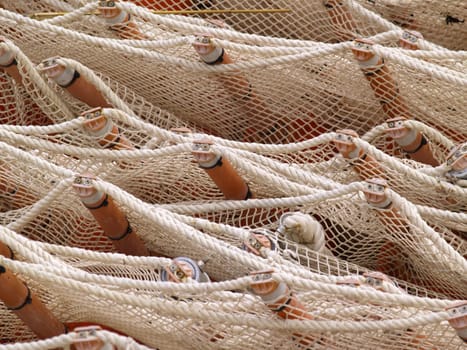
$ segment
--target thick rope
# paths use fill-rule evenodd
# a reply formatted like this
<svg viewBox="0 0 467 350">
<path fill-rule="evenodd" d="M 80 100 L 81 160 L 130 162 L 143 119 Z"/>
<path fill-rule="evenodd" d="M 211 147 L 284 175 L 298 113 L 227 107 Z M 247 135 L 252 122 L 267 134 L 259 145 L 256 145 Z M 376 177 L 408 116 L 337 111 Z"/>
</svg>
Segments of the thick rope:
<svg viewBox="0 0 467 350">
<path fill-rule="evenodd" d="M 19 71 L 23 78 L 24 81 L 26 79 L 34 84 L 34 88 L 38 89 L 41 97 L 47 97 L 57 109 L 53 109 L 49 106 L 45 106 L 47 110 L 43 110 L 50 118 L 56 119 L 55 113 L 59 111 L 61 115 L 64 115 L 66 119 L 71 120 L 74 116 L 70 109 L 63 100 L 59 97 L 57 93 L 50 88 L 50 87 L 37 71 L 33 64 L 25 54 L 15 45 L 9 41 L 0 44 L 0 45 L 5 47 L 6 50 L 9 50 L 15 54 L 16 59 L 21 67 Z M 35 93 L 31 93 L 31 89 L 27 83 L 25 88 L 38 105 L 42 108 L 44 108 L 42 101 L 38 101 Z M 22 83 L 25 84 L 26 80 Z"/>
</svg>

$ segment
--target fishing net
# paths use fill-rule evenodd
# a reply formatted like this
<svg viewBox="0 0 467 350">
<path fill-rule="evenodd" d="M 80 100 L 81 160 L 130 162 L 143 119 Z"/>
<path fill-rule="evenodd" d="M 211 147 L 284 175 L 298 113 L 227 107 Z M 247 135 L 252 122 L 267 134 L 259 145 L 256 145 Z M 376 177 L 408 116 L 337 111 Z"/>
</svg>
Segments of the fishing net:
<svg viewBox="0 0 467 350">
<path fill-rule="evenodd" d="M 284 328 L 260 299 L 249 292 L 248 271 L 271 267 L 281 272 L 278 276 L 285 281 L 317 321 L 349 321 L 348 329 L 357 329 L 367 320 L 376 330 L 379 321 L 392 321 L 393 326 L 386 330 L 387 339 L 383 337 L 382 346 L 390 348 L 392 343 L 441 347 L 447 344 L 455 345 L 460 341 L 444 320 L 447 314 L 442 309 L 452 301 L 440 299 L 443 289 L 436 293 L 403 281 L 397 281 L 399 288 L 380 292 L 362 287 L 358 289 L 340 286 L 337 282 L 368 270 L 329 255 L 321 254 L 278 237 L 278 252 L 271 252 L 266 260 L 239 249 L 249 230 L 216 222 L 214 205 L 194 208 L 190 212 L 208 211 L 211 221 L 203 220 L 203 215 L 186 216 L 172 212 L 163 207 L 145 204 L 113 185 L 100 181 L 94 185 L 102 188 L 122 205 L 135 229 L 152 251 L 169 256 L 185 255 L 188 245 L 191 258 L 206 260 L 204 269 L 217 283 L 182 284 L 160 283 L 160 269 L 169 263 L 167 258 L 134 257 L 104 253 L 113 249 L 83 206 L 78 204 L 69 188 L 74 179 L 66 177 L 71 171 L 57 168 L 41 160 L 36 160 L 36 170 L 46 166 L 55 174 L 55 188 L 46 188 L 51 180 L 41 183 L 48 194 L 25 211 L 36 215 L 18 215 L 16 220 L 9 215 L 8 226 L 22 236 L 4 227 L 1 239 L 14 250 L 16 260 L 2 259 L 4 265 L 21 276 L 43 299 L 63 322 L 93 322 L 109 326 L 156 348 L 243 347 L 289 347 L 301 342 L 332 348 L 341 348 L 346 339 L 344 323 L 336 323 L 335 333 L 323 322 L 314 326 L 326 328 L 326 337 L 312 328 Z M 421 249 L 438 251 L 432 257 L 440 269 L 460 259 L 445 246 L 431 243 L 421 229 L 417 232 L 424 236 L 418 243 Z M 418 266 L 416 278 L 424 278 L 453 293 L 457 286 L 451 281 L 445 282 L 433 271 L 424 271 Z M 369 247 L 359 247 L 359 242 L 342 231 L 342 245 L 332 251 L 338 256 L 340 248 L 351 254 L 350 244 L 363 253 Z M 355 346 L 374 346 L 380 336 L 370 329 L 352 341 Z M 5 323 L 17 325 L 5 332 L 6 339 L 23 334 L 20 340 L 28 339 L 28 332 L 18 323 L 9 322 L 11 315 L 5 311 Z M 323 194 L 309 197 L 301 203 L 300 198 L 293 199 L 297 206 L 309 205 L 318 199 L 323 202 Z M 458 293 L 463 294 L 461 270 L 451 266 L 452 279 L 459 281 Z M 341 193 L 353 192 L 359 186 L 355 184 Z M 14 150 L 18 158 L 29 156 Z M 411 260 L 416 264 L 417 257 L 415 251 Z M 179 336 L 180 332 L 190 335 L 185 338 Z M 404 242 L 407 250 L 411 244 Z M 31 241 L 23 236 L 36 239 Z"/>
<path fill-rule="evenodd" d="M 397 349 L 460 349 L 462 341 L 448 322 L 446 307 L 466 298 L 467 189 L 449 176 L 449 151 L 465 139 L 467 68 L 465 49 L 465 7 L 459 0 L 444 4 L 397 1 L 157 1 L 118 2 L 115 6 L 129 14 L 134 27 L 112 28 L 96 11 L 98 2 L 49 0 L 45 1 L 0 1 L 1 49 L 15 57 L 15 64 L 0 75 L 1 194 L 0 240 L 14 251 L 14 259 L 0 257 L 1 265 L 18 275 L 62 323 L 100 324 L 126 336 L 99 330 L 100 338 L 119 347 L 145 348 L 131 339 L 156 349 L 242 348 L 289 349 Z M 113 199 L 152 256 L 136 257 L 121 254 L 72 188 L 83 175 L 91 179 L 92 187 Z M 230 202 L 193 156 L 200 137 L 210 139 L 209 150 L 231 164 L 248 186 L 252 199 Z M 252 271 L 274 269 L 266 277 L 291 290 L 301 304 L 299 320 L 284 320 L 254 292 Z M 74 343 L 74 332 L 42 342 L 2 304 L 0 311 L 2 343 L 32 342 L 7 346 L 13 349 L 55 347 Z M 436 167 L 414 161 L 390 135 L 388 119 L 401 115 L 407 119 L 403 125 L 423 134 L 430 147 Z M 167 283 L 163 276 L 172 258 L 182 256 L 203 262 L 202 270 L 213 282 L 185 284 Z M 56 63 L 70 68 L 96 89 L 92 97 L 80 98 L 70 88 L 63 88 L 47 74 L 45 59 L 54 56 Z M 383 58 L 383 71 L 365 75 L 351 50 L 354 37 L 372 37 L 372 51 Z M 283 232 L 285 216 L 295 213 L 320 227 L 313 242 L 299 242 Z M 206 20 L 208 15 L 194 17 L 154 14 L 148 10 L 220 10 L 224 9 L 287 9 L 273 13 L 212 13 L 210 19 L 222 19 L 227 27 Z M 117 129 L 117 138 L 106 140 L 89 130 L 89 111 L 92 98 L 102 101 L 100 113 Z M 336 149 L 337 129 L 354 129 L 352 143 L 369 157 L 365 160 L 345 159 Z M 233 61 L 229 64 L 206 65 L 193 47 L 204 36 Z M 373 177 L 384 178 L 391 207 L 378 209 L 368 203 L 367 191 Z M 404 29 L 421 31 L 420 51 L 397 48 Z M 253 233 L 265 235 L 272 246 L 256 255 L 244 247 Z M 369 286 L 366 274 L 377 270 L 389 276 L 381 291 Z M 68 12 L 58 16 L 39 18 L 37 12 Z"/>
<path fill-rule="evenodd" d="M 338 128 L 351 128 L 362 134 L 387 119 L 384 109 L 353 57 L 348 41 L 337 44 L 307 41 L 287 41 L 282 38 L 264 37 L 231 30 L 212 28 L 202 19 L 153 15 L 148 10 L 125 3 L 118 4 L 132 14 L 134 22 L 140 25 L 140 31 L 149 41 L 120 41 L 118 35 L 99 16 L 81 15 L 96 8 L 98 3 L 91 3 L 76 13 L 39 22 L 8 12 L 2 12 L 10 26 L 3 26 L 2 31 L 27 58 L 19 59 L 19 68 L 26 64 L 31 69 L 43 59 L 53 56 L 69 57 L 95 72 L 106 86 L 115 86 L 116 92 L 126 105 L 140 117 L 154 122 L 154 114 L 161 114 L 164 119 L 177 117 L 206 131 L 224 138 L 245 141 L 276 143 L 296 142 Z M 462 116 L 465 106 L 462 102 L 465 95 L 465 59 L 461 53 L 433 48 L 429 51 L 393 49 L 401 33 L 399 29 L 375 35 L 375 42 L 383 46 L 376 48 L 385 58 L 385 63 L 404 100 L 404 114 L 433 126 L 456 143 L 465 139 Z M 192 46 L 194 33 L 212 33 L 214 42 L 223 47 L 236 63 L 226 65 L 210 66 L 202 63 Z M 39 104 L 50 104 L 54 94 L 38 90 L 39 77 L 28 77 L 24 87 L 31 99 L 40 99 Z M 57 112 L 47 111 L 48 119 L 69 118 L 80 111 L 75 101 L 69 101 L 66 106 L 59 106 L 62 116 L 53 117 Z M 68 38 L 57 44 L 57 36 Z M 19 26 L 25 26 L 25 30 L 18 31 Z M 62 115 L 68 110 L 72 115 Z"/>
</svg>

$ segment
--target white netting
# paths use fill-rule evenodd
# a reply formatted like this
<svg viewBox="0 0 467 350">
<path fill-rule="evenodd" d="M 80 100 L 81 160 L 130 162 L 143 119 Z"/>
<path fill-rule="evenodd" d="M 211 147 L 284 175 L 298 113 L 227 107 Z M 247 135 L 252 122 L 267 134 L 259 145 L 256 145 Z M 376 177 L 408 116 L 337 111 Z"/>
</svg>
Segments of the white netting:
<svg viewBox="0 0 467 350">
<path fill-rule="evenodd" d="M 119 2 L 110 10 L 129 14 L 132 21 L 112 28 L 97 12 L 98 2 L 49 0 L 45 1 L 0 1 L 0 34 L 6 38 L 0 45 L 0 141 L 0 241 L 14 252 L 14 260 L 0 256 L 0 266 L 16 274 L 65 325 L 100 324 L 132 338 L 99 330 L 98 337 L 121 348 L 145 349 L 133 340 L 157 349 L 293 349 L 457 349 L 463 342 L 449 324 L 445 308 L 467 298 L 467 191 L 464 180 L 453 179 L 449 151 L 466 138 L 467 55 L 465 49 L 467 9 L 461 1 L 371 1 L 251 0 L 207 1 L 181 0 Z M 79 198 L 75 188 L 81 174 L 94 174 L 89 187 L 113 200 L 151 256 L 143 257 L 123 255 Z M 272 279 L 294 292 L 292 301 L 303 304 L 299 311 L 309 316 L 284 321 L 253 292 L 251 272 L 273 268 Z M 1 349 L 63 348 L 73 342 L 74 332 L 41 342 L 3 303 L 0 310 L 2 344 Z M 222 163 L 232 165 L 254 198 L 232 202 L 195 155 L 199 139 L 209 137 L 207 148 Z M 181 284 L 166 282 L 162 274 L 175 256 L 204 261 L 203 271 L 215 282 Z M 429 143 L 429 161 L 424 161 L 394 139 L 389 119 L 400 116 L 407 119 L 400 125 Z M 203 16 L 156 15 L 148 10 L 218 10 L 283 9 L 275 13 L 217 13 L 208 17 L 227 22 L 228 29 L 215 28 Z M 367 71 L 359 61 L 352 38 L 372 37 L 371 53 L 380 58 L 378 70 Z M 206 65 L 195 50 L 201 34 L 213 35 L 206 43 L 223 51 L 223 64 Z M 397 48 L 403 28 L 422 32 L 418 51 Z M 245 247 L 254 232 L 266 235 L 272 247 L 255 256 Z M 385 207 L 368 204 L 379 194 L 368 194 L 374 177 L 385 179 Z M 376 270 L 390 276 L 382 291 L 374 290 L 363 275 Z M 49 69 L 51 65 L 74 72 L 73 85 L 63 88 Z M 357 153 L 357 157 L 347 155 L 339 128 L 358 132 L 346 141 Z M 291 230 L 298 227 L 304 236 L 312 222 L 318 228 L 312 241 L 301 241 Z M 104 135 L 92 129 L 103 119 L 111 132 Z M 300 212 L 286 226 L 283 214 Z M 96 106 L 104 107 L 95 114 L 79 115 Z M 349 277 L 357 280 L 358 288 L 349 288 Z M 37 12 L 64 12 L 42 17 Z M 186 126 L 191 132 L 172 129 Z M 60 55 L 55 61 L 42 61 Z"/>
</svg>

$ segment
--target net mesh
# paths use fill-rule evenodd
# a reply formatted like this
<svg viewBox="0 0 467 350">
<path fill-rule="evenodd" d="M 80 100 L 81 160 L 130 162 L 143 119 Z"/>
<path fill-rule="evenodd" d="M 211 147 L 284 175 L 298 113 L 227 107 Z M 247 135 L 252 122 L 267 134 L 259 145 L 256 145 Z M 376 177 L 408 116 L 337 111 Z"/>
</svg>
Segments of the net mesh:
<svg viewBox="0 0 467 350">
<path fill-rule="evenodd" d="M 49 0 L 45 1 L 0 1 L 1 64 L 11 52 L 16 64 L 4 64 L 0 79 L 0 207 L 0 241 L 12 248 L 14 259 L 0 257 L 1 265 L 18 275 L 62 323 L 100 324 L 122 334 L 99 330 L 98 337 L 119 347 L 170 349 L 228 348 L 303 349 L 457 349 L 463 342 L 448 322 L 446 308 L 467 297 L 466 188 L 449 176 L 449 153 L 454 145 L 465 141 L 467 78 L 465 47 L 465 6 L 462 2 L 372 1 L 199 1 L 181 0 L 117 2 L 114 9 L 130 15 L 131 23 L 112 27 L 97 13 L 98 2 Z M 75 184 L 82 174 L 94 174 L 91 187 L 113 199 L 152 256 L 136 257 L 121 254 L 77 194 Z M 200 168 L 194 151 L 202 137 L 211 139 L 207 148 L 241 177 L 254 198 L 230 202 L 206 169 Z M 74 332 L 41 342 L 2 302 L 0 306 L 0 337 L 9 348 L 54 348 L 75 342 Z M 433 166 L 419 162 L 391 137 L 388 119 L 405 116 L 404 126 L 421 134 L 429 143 Z M 300 320 L 286 320 L 255 292 L 252 271 L 274 269 L 270 279 L 293 294 L 279 307 Z M 172 258 L 182 256 L 204 262 L 202 269 L 213 282 L 185 284 L 169 283 L 162 277 Z M 285 214 L 300 212 L 307 225 L 319 225 L 313 242 L 296 240 L 283 232 Z M 383 60 L 372 72 L 359 62 L 353 38 L 372 37 L 372 52 Z M 44 60 L 58 55 L 54 63 L 79 73 L 75 85 L 63 88 L 53 78 Z M 286 9 L 275 13 L 228 13 L 192 16 L 153 14 L 150 10 L 246 10 Z M 209 46 L 223 48 L 223 63 L 207 65 L 195 49 L 200 37 L 208 38 Z M 378 208 L 371 205 L 371 178 L 385 178 L 384 193 L 391 205 Z M 343 134 L 338 129 L 354 129 L 351 143 L 366 156 L 347 159 L 337 141 Z M 114 137 L 93 132 L 88 110 L 98 105 Z M 425 39 L 419 39 L 420 51 L 397 48 L 404 28 L 421 32 Z M 255 256 L 244 247 L 254 232 L 265 235 L 272 246 Z M 377 270 L 389 276 L 377 291 L 365 275 Z M 214 27 L 207 19 L 222 19 L 228 28 Z M 53 17 L 40 18 L 39 12 L 67 12 Z"/>
</svg>

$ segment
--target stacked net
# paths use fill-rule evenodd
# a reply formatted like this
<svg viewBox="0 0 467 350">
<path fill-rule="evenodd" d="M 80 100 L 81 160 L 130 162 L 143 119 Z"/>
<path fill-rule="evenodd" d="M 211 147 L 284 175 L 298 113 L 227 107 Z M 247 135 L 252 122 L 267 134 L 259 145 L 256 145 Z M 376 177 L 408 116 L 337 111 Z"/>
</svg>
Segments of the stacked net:
<svg viewBox="0 0 467 350">
<path fill-rule="evenodd" d="M 455 1 L 423 7 L 403 1 L 165 1 L 103 2 L 50 0 L 26 2 L 0 1 L 1 59 L 10 58 L 0 75 L 1 221 L 0 240 L 12 253 L 0 258 L 1 267 L 15 274 L 66 327 L 95 323 L 111 331 L 97 331 L 96 339 L 120 347 L 146 348 L 131 339 L 156 349 L 205 348 L 330 349 L 461 348 L 462 340 L 448 322 L 452 315 L 445 310 L 466 299 L 467 201 L 465 182 L 452 177 L 452 148 L 465 140 L 466 52 L 448 50 L 463 48 L 465 33 L 463 4 Z M 126 256 L 94 212 L 82 199 L 80 189 L 105 194 L 103 207 L 115 205 L 127 224 L 125 234 L 141 240 L 145 257 Z M 72 333 L 43 342 L 3 304 L 0 333 L 3 343 L 30 342 L 5 348 L 52 348 L 74 343 L 79 335 Z M 214 166 L 230 164 L 248 192 L 232 198 L 200 162 L 199 150 L 217 157 Z M 198 283 L 169 283 L 167 277 L 176 257 L 188 257 L 200 265 Z M 430 146 L 429 161 L 421 161 L 393 136 L 403 126 Z M 291 293 L 276 309 L 261 294 L 261 287 L 276 286 Z M 148 10 L 201 10 L 212 13 L 209 18 L 158 14 Z M 120 11 L 132 19 L 124 26 L 108 25 L 102 11 Z M 273 13 L 215 13 L 231 9 L 282 9 Z M 379 68 L 369 71 L 359 53 L 370 50 Z M 64 83 L 51 73 L 59 66 L 72 75 L 71 84 Z M 403 37 L 418 40 L 418 50 L 397 48 Z M 214 62 L 201 50 L 207 46 L 223 54 Z M 103 135 L 93 129 L 102 121 L 110 133 Z M 375 196 L 385 197 L 384 207 L 374 204 Z M 351 42 L 357 37 L 371 37 L 370 41 Z M 74 81 L 87 87 L 78 92 Z M 50 17 L 38 12 L 61 12 Z M 266 239 L 267 247 L 254 248 Z"/>
<path fill-rule="evenodd" d="M 191 217 L 174 213 L 162 207 L 145 204 L 111 184 L 100 181 L 95 183 L 121 204 L 134 228 L 152 251 L 169 256 L 179 256 L 189 249 L 191 258 L 206 260 L 204 270 L 213 279 L 224 282 L 191 284 L 161 283 L 161 269 L 171 260 L 166 258 L 136 257 L 101 252 L 112 250 L 110 241 L 104 237 L 83 206 L 78 204 L 70 188 L 74 178 L 71 171 L 56 166 L 9 147 L 4 147 L 5 152 L 11 151 L 19 158 L 35 166 L 36 176 L 47 167 L 50 178 L 41 181 L 41 187 L 47 194 L 15 217 L 12 211 L 3 219 L 10 229 L 2 229 L 2 239 L 15 253 L 15 260 L 2 258 L 2 264 L 22 277 L 63 322 L 89 322 L 107 325 L 156 348 L 258 348 L 288 348 L 301 345 L 340 349 L 352 333 L 353 347 L 392 348 L 395 342 L 403 346 L 428 347 L 458 346 L 460 341 L 446 321 L 447 313 L 442 310 L 453 302 L 435 297 L 439 294 L 402 281 L 382 291 L 362 287 L 355 289 L 337 284 L 350 276 L 358 277 L 365 270 L 329 255 L 321 254 L 278 237 L 279 253 L 273 252 L 265 259 L 243 251 L 240 247 L 249 230 L 202 219 L 202 214 Z M 279 280 L 286 284 L 318 323 L 288 325 L 279 319 L 250 291 L 251 277 L 245 277 L 250 270 L 277 268 Z M 420 246 L 430 238 L 426 234 L 418 244 L 425 254 L 427 249 L 438 250 L 432 257 L 441 271 L 451 268 L 452 278 L 462 285 L 463 269 L 442 264 L 453 264 L 461 258 L 438 242 Z M 11 320 L 11 312 L 4 310 L 2 324 L 9 324 L 5 339 L 28 340 L 31 336 L 24 326 Z M 423 271 L 419 268 L 417 279 L 429 273 L 432 282 L 440 289 L 443 285 L 435 271 Z M 451 280 L 448 287 L 453 294 L 456 286 Z M 321 321 L 349 321 L 333 325 Z M 211 204 L 209 217 L 216 216 Z M 389 321 L 389 329 L 378 321 Z M 203 212 L 199 205 L 191 212 Z M 314 203 L 312 195 L 305 202 Z M 180 338 L 180 331 L 190 336 Z M 385 330 L 384 336 L 374 330 Z M 353 243 L 347 240 L 341 247 Z M 342 193 L 354 191 L 355 186 Z M 336 256 L 340 249 L 332 249 Z M 295 198 L 297 204 L 305 205 Z"/>
<path fill-rule="evenodd" d="M 275 37 L 324 42 L 342 42 L 357 35 L 370 36 L 391 30 L 402 28 L 416 30 L 422 33 L 427 40 L 452 50 L 462 50 L 466 48 L 464 39 L 467 32 L 465 21 L 467 13 L 463 0 L 451 0 L 440 3 L 434 0 L 424 1 L 392 0 L 344 0 L 340 1 L 330 0 L 298 0 L 294 1 L 280 0 L 229 0 L 225 1 L 205 0 L 135 0 L 131 3 L 156 11 L 175 11 L 204 10 L 210 17 L 224 20 L 235 29 L 243 32 Z M 39 12 L 58 11 L 71 11 L 93 2 L 89 0 L 77 0 L 63 1 L 57 0 L 39 1 L 35 0 L 26 3 L 9 0 L 3 0 L 2 5 L 7 9 L 24 14 L 33 15 Z M 347 7 L 349 14 L 341 17 L 338 25 L 329 15 L 334 10 L 330 7 L 335 4 Z M 241 13 L 252 9 L 257 10 L 257 13 Z"/>
<path fill-rule="evenodd" d="M 204 269 L 212 279 L 223 282 L 241 277 L 244 289 L 248 271 L 272 267 L 290 276 L 305 278 L 303 283 L 317 281 L 332 285 L 332 294 L 340 290 L 337 281 L 374 269 L 383 270 L 388 274 L 399 277 L 397 294 L 430 297 L 446 306 L 451 302 L 436 298 L 465 298 L 465 241 L 458 237 L 459 232 L 465 231 L 465 214 L 456 214 L 424 207 L 416 207 L 394 193 L 393 199 L 401 209 L 400 220 L 383 226 L 374 209 L 369 208 L 359 195 L 365 184 L 336 185 L 334 190 L 325 190 L 296 182 L 295 188 L 311 195 L 298 197 L 269 198 L 237 202 L 214 201 L 195 197 L 191 203 L 152 205 L 140 200 L 116 186 L 99 180 L 95 184 L 118 202 L 133 228 L 144 241 L 149 250 L 159 255 L 174 257 L 184 255 L 189 249 L 191 258 L 207 261 Z M 83 172 L 101 170 L 94 165 L 101 163 L 101 169 L 111 169 L 111 165 L 99 162 L 96 150 L 81 159 L 71 155 L 49 153 L 49 161 L 39 158 L 40 150 L 27 152 L 2 144 L 3 154 L 7 156 L 10 185 L 16 188 L 15 195 L 8 198 L 12 208 L 3 215 L 2 223 L 21 234 L 10 233 L 1 239 L 26 261 L 33 259 L 35 249 L 41 256 L 36 264 L 49 259 L 40 249 L 49 250 L 55 257 L 62 256 L 59 269 L 55 260 L 51 265 L 54 270 L 78 268 L 94 275 L 125 277 L 124 282 L 132 284 L 139 280 L 156 281 L 160 279 L 159 272 L 168 259 L 152 258 L 134 258 L 120 255 L 117 268 L 110 261 L 114 255 L 95 254 L 89 251 L 113 251 L 112 244 L 70 187 L 75 180 L 75 172 L 53 164 L 58 162 Z M 114 315 L 143 314 L 130 306 L 120 306 L 116 309 L 100 298 L 88 303 L 89 291 L 96 289 L 95 282 L 81 295 L 72 296 L 70 284 L 57 281 L 37 280 L 37 271 L 15 270 L 16 263 L 5 261 L 5 265 L 28 280 L 34 290 L 44 290 L 44 299 L 63 321 L 74 322 L 84 321 L 105 324 L 157 348 L 190 347 L 163 336 L 165 343 L 151 331 L 133 325 L 143 321 Z M 263 324 L 259 330 L 243 329 L 228 324 L 221 325 L 218 320 L 212 324 L 196 319 L 197 309 L 192 295 L 182 297 L 170 295 L 169 299 L 185 300 L 191 311 L 183 308 L 186 318 L 178 328 L 206 334 L 199 342 L 216 340 L 211 347 L 233 347 L 232 340 L 228 341 L 228 329 L 241 334 L 240 338 L 249 337 L 240 347 L 256 347 L 270 337 L 276 339 L 266 347 L 276 348 L 280 343 L 275 336 L 263 334 Z M 278 222 L 282 213 L 298 211 L 318 217 L 326 233 L 325 246 L 315 249 L 295 242 L 278 233 Z M 133 173 L 126 165 L 135 163 L 135 155 L 144 156 L 144 162 L 155 159 L 150 169 L 163 168 L 164 154 L 168 149 L 179 148 L 176 153 L 168 152 L 173 165 L 174 155 L 186 160 L 190 155 L 179 151 L 188 148 L 184 143 L 155 150 L 120 151 L 114 169 L 100 175 L 114 181 L 125 180 L 125 173 L 132 173 L 132 183 L 144 172 L 144 166 Z M 277 248 L 264 257 L 257 257 L 240 249 L 254 228 L 269 229 L 274 235 Z M 310 311 L 323 307 L 323 313 L 330 312 L 322 296 L 314 296 L 314 286 L 308 285 L 303 288 L 304 297 L 298 290 L 297 295 Z M 172 186 L 182 192 L 179 198 L 187 198 L 197 185 L 201 191 L 203 185 L 190 179 L 171 179 L 153 172 L 152 177 L 177 182 Z M 422 342 L 445 341 L 447 335 L 422 336 L 411 328 L 407 338 L 399 342 L 410 344 Z M 227 296 L 213 296 L 201 287 L 199 301 L 204 309 L 212 298 L 221 300 L 212 310 L 225 310 Z M 364 314 L 356 319 L 357 311 L 351 308 L 349 318 L 358 324 L 364 320 L 377 320 L 382 316 Z M 343 345 L 332 337 L 325 340 L 316 338 L 317 345 L 339 348 Z M 152 196 L 162 203 L 161 192 L 167 194 L 163 186 L 152 183 Z M 173 324 L 179 315 L 163 320 L 147 320 L 150 330 L 153 324 Z M 72 307 L 75 301 L 79 306 L 79 313 L 60 311 L 65 305 Z M 289 347 L 298 341 L 286 336 L 283 347 Z M 232 304 L 241 309 L 243 302 L 234 294 Z M 236 284 L 222 287 L 222 291 L 239 290 Z M 355 346 L 365 346 L 371 341 L 365 336 Z M 156 265 L 142 272 L 143 261 Z M 130 290 L 136 288 L 139 301 L 143 292 L 135 284 Z M 257 332 L 262 336 L 254 341 L 250 335 Z M 10 239 L 12 235 L 22 242 L 17 245 Z M 113 289 L 118 280 L 106 281 Z M 89 304 L 89 313 L 84 312 L 82 304 Z M 241 299 L 253 297 L 245 290 Z M 94 266 L 96 256 L 105 260 Z M 9 311 L 4 324 L 11 324 Z M 23 236 L 35 239 L 35 243 L 24 240 Z M 284 182 L 282 190 L 294 186 Z M 264 195 L 262 191 L 252 185 L 252 190 Z M 193 285 L 187 285 L 186 289 L 192 293 Z M 171 197 L 168 202 L 177 202 L 177 197 Z M 130 259 L 137 259 L 129 269 Z M 233 309 L 227 309 L 227 313 L 238 313 Z M 296 291 L 300 284 L 289 287 Z M 78 251 L 70 247 L 87 248 Z M 395 291 L 390 288 L 382 295 Z M 267 325 L 274 316 L 269 314 Z M 396 314 L 400 315 L 398 300 Z M 254 312 L 247 307 L 247 315 Z M 233 339 L 238 344 L 238 333 Z M 364 308 L 375 309 L 365 304 Z M 265 176 L 263 186 L 268 183 Z M 65 153 L 76 150 L 69 148 Z M 308 300 L 305 293 L 311 293 Z"/>
<path fill-rule="evenodd" d="M 179 118 L 205 131 L 228 139 L 269 143 L 281 143 L 296 142 L 338 128 L 351 128 L 361 135 L 388 118 L 380 99 L 373 92 L 352 55 L 350 41 L 337 44 L 303 41 L 286 41 L 282 38 L 260 37 L 231 30 L 211 28 L 202 20 L 166 17 L 151 14 L 148 10 L 122 2 L 121 7 L 126 9 L 140 28 L 144 40 L 121 41 L 99 16 L 85 16 L 80 9 L 73 15 L 63 16 L 40 22 L 9 12 L 1 12 L 10 25 L 2 27 L 2 31 L 26 57 L 18 66 L 27 65 L 26 59 L 34 66 L 50 56 L 70 57 L 98 74 L 94 81 L 100 89 L 97 79 L 107 86 L 115 86 L 116 92 L 126 105 L 140 117 L 154 122 L 154 113 L 162 113 L 165 119 Z M 404 115 L 434 126 L 452 140 L 458 142 L 465 138 L 462 118 L 465 108 L 461 98 L 465 95 L 465 58 L 461 52 L 434 49 L 429 51 L 403 50 L 389 47 L 397 42 L 401 32 L 394 30 L 375 36 L 375 42 L 386 46 L 378 48 L 400 93 L 405 98 Z M 222 46 L 235 63 L 226 65 L 210 66 L 202 62 L 192 46 L 193 36 L 200 32 L 214 35 L 214 43 Z M 33 81 L 25 86 L 30 98 L 53 99 L 52 95 L 40 90 L 38 77 L 27 77 Z M 66 105 L 72 114 L 79 114 L 79 108 L 71 101 Z M 85 13 L 97 8 L 96 2 L 85 6 Z M 56 35 L 70 39 L 56 43 Z M 52 111 L 47 111 L 48 117 L 55 121 Z"/>
</svg>

